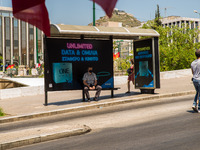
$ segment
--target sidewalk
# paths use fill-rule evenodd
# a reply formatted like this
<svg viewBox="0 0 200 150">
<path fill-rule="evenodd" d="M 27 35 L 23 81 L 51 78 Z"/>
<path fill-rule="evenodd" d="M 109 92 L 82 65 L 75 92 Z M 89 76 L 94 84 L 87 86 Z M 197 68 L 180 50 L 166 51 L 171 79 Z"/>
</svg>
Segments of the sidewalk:
<svg viewBox="0 0 200 150">
<path fill-rule="evenodd" d="M 115 97 L 110 99 L 110 91 L 102 91 L 101 96 L 98 102 L 82 102 L 82 91 L 79 90 L 75 91 L 66 91 L 48 92 L 48 106 L 44 106 L 44 94 L 33 96 L 27 96 L 0 100 L 0 105 L 8 116 L 2 117 L 0 119 L 0 123 L 3 118 L 7 118 L 13 116 L 23 116 L 29 114 L 35 114 L 35 117 L 38 117 L 38 114 L 47 113 L 46 115 L 49 115 L 57 113 L 63 113 L 63 111 L 68 112 L 74 110 L 89 109 L 92 107 L 99 107 L 102 105 L 112 105 L 122 103 L 128 101 L 135 101 L 145 99 L 157 98 L 161 97 L 181 95 L 194 93 L 194 88 L 191 79 L 192 76 L 190 70 L 179 70 L 181 71 L 165 72 L 161 73 L 161 89 L 156 89 L 155 92 L 157 94 L 140 94 L 140 90 L 131 87 L 131 94 L 124 94 L 127 90 L 126 80 L 127 76 L 115 77 L 115 87 L 120 87 L 121 89 L 114 91 Z M 91 91 L 91 97 L 95 95 L 94 91 Z"/>
</svg>

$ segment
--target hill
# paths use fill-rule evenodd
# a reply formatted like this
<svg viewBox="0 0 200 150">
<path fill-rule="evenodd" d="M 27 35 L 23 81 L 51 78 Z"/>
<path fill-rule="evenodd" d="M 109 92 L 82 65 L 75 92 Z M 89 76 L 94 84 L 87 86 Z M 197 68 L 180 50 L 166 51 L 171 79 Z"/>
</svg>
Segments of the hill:
<svg viewBox="0 0 200 150">
<path fill-rule="evenodd" d="M 117 22 L 122 22 L 122 26 L 125 27 L 136 27 L 141 25 L 141 22 L 135 18 L 132 14 L 127 13 L 124 11 L 120 11 L 122 10 L 115 9 L 113 12 L 113 14 L 111 18 L 107 17 L 109 16 L 100 17 L 100 19 L 96 20 L 97 27 L 99 25 L 101 25 L 101 23 L 110 21 Z M 92 23 L 90 23 L 89 26 L 92 26 Z"/>
</svg>

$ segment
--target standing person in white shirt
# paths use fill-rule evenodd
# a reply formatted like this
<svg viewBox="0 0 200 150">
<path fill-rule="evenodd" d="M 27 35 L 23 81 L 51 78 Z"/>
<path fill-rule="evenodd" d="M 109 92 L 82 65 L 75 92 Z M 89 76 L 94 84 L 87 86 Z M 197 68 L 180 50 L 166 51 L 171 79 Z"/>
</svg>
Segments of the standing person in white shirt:
<svg viewBox="0 0 200 150">
<path fill-rule="evenodd" d="M 198 107 L 200 110 L 200 104 L 199 102 L 197 107 L 197 99 L 199 99 L 200 101 L 200 95 L 199 97 L 200 91 L 200 49 L 196 51 L 195 54 L 197 58 L 197 59 L 192 62 L 191 65 L 192 72 L 193 76 L 192 80 L 196 91 L 196 95 L 195 95 L 193 104 L 192 108 L 195 112 L 199 112 Z"/>
</svg>

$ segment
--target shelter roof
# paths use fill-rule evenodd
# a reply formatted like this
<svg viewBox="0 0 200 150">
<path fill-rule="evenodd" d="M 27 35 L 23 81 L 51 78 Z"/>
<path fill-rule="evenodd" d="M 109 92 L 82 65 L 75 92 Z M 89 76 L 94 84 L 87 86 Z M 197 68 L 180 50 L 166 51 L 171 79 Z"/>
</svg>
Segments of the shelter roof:
<svg viewBox="0 0 200 150">
<path fill-rule="evenodd" d="M 87 26 L 70 25 L 58 24 L 51 24 L 51 36 L 54 37 L 75 37 L 80 38 L 80 36 L 84 36 L 84 38 L 108 38 L 112 35 L 113 39 L 136 39 L 140 36 L 157 37 L 159 36 L 159 33 L 154 30 L 150 29 L 131 28 L 119 27 L 105 27 Z"/>
</svg>

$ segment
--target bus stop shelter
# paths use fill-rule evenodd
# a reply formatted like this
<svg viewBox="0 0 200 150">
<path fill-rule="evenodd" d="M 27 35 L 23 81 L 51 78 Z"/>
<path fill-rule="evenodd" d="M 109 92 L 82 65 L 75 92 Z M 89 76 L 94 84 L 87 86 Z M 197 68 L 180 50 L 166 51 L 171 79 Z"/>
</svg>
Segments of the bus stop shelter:
<svg viewBox="0 0 200 150">
<path fill-rule="evenodd" d="M 97 74 L 99 78 L 98 82 L 100 82 L 102 87 L 106 89 L 108 88 L 112 90 L 114 88 L 113 67 L 113 40 L 116 39 L 132 40 L 135 41 L 139 40 L 139 37 L 147 37 L 153 40 L 149 42 L 139 43 L 136 48 L 137 53 L 134 52 L 134 56 L 139 55 L 135 59 L 137 65 L 136 69 L 140 67 L 141 69 L 135 70 L 137 75 L 135 77 L 141 80 L 149 80 L 148 83 L 143 84 L 143 82 L 138 84 L 145 89 L 152 89 L 159 88 L 160 81 L 157 85 L 155 81 L 160 79 L 158 75 L 156 79 L 153 75 L 155 74 L 153 69 L 150 68 L 155 68 L 155 65 L 151 64 L 160 64 L 157 58 L 156 62 L 153 60 L 150 61 L 148 60 L 151 56 L 151 60 L 155 55 L 159 59 L 158 40 L 159 34 L 155 30 L 149 29 L 132 28 L 122 27 L 107 27 L 85 26 L 72 25 L 56 24 L 51 24 L 51 37 L 45 37 L 45 63 L 45 105 L 48 105 L 47 98 L 47 91 L 72 90 L 78 90 L 83 89 L 81 84 L 82 80 L 80 77 L 82 76 L 84 70 L 87 70 L 83 67 L 93 64 L 97 69 L 98 67 Z M 156 53 L 153 47 L 157 44 Z M 157 69 L 157 75 L 159 73 L 159 69 Z M 154 42 L 154 37 L 156 40 L 157 43 Z M 139 87 L 135 85 L 136 88 L 141 88 Z M 77 69 L 79 66 L 80 70 Z M 150 46 L 147 44 L 150 43 Z M 160 66 L 156 66 L 158 68 Z"/>
</svg>

